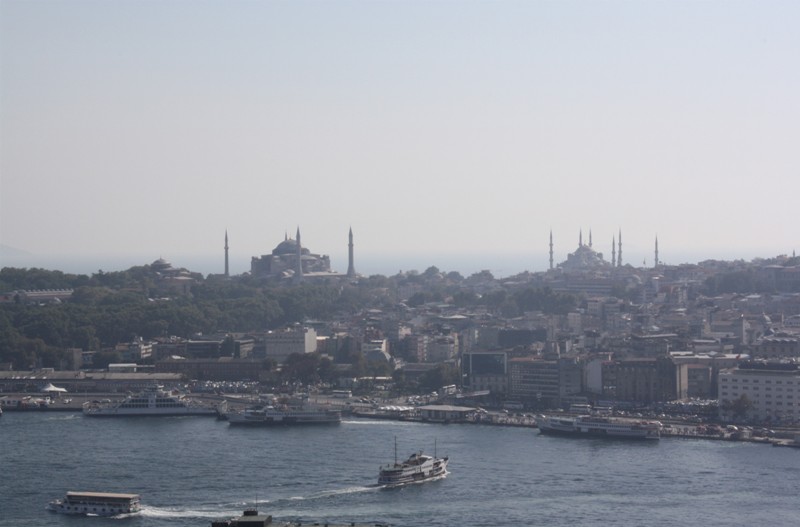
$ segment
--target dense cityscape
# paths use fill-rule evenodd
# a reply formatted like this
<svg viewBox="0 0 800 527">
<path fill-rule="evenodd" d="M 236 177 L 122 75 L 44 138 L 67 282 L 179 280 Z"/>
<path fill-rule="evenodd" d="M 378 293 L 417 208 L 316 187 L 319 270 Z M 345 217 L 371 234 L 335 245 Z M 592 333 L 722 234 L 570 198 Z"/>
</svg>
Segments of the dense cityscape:
<svg viewBox="0 0 800 527">
<path fill-rule="evenodd" d="M 527 413 L 587 405 L 620 410 L 699 415 L 705 419 L 773 427 L 793 427 L 800 421 L 800 259 L 793 255 L 750 261 L 714 261 L 668 266 L 660 263 L 656 238 L 652 266 L 637 267 L 625 262 L 621 230 L 610 243 L 611 261 L 595 248 L 591 234 L 578 233 L 578 245 L 562 263 L 555 262 L 550 234 L 550 269 L 496 280 L 488 270 L 466 277 L 432 267 L 390 276 L 362 276 L 357 273 L 352 229 L 348 239 L 349 258 L 347 274 L 331 272 L 329 258 L 303 247 L 299 228 L 294 238 L 286 235 L 270 254 L 252 257 L 251 272 L 232 277 L 228 272 L 228 240 L 225 234 L 225 263 L 221 273 L 204 277 L 160 258 L 145 266 L 87 276 L 35 269 L 4 268 L 0 274 L 1 301 L 0 389 L 6 392 L 38 392 L 53 383 L 70 392 L 128 392 L 155 383 L 178 386 L 191 382 L 195 390 L 311 392 L 328 395 L 340 391 L 385 399 L 423 397 L 428 401 Z"/>
</svg>

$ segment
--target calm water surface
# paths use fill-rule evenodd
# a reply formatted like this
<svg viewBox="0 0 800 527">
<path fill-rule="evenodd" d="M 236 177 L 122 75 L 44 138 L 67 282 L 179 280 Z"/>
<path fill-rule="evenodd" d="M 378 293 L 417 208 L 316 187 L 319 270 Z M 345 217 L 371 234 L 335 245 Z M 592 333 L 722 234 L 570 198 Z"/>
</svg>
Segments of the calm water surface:
<svg viewBox="0 0 800 527">
<path fill-rule="evenodd" d="M 0 468 L 0 526 L 43 525 L 79 527 L 158 527 L 209 526 L 213 519 L 229 518 L 257 502 L 259 510 L 282 520 L 357 522 L 387 522 L 397 526 L 458 526 L 693 525 L 800 525 L 800 450 L 743 443 L 675 439 L 638 443 L 539 436 L 536 430 L 469 425 L 440 425 L 347 419 L 339 426 L 284 428 L 237 428 L 211 418 L 90 419 L 74 413 L 5 413 L 0 420 Z M 121 518 L 71 517 L 45 511 L 47 501 L 63 496 L 67 489 L 141 493 L 144 511 L 138 516 Z M 393 460 L 395 436 L 401 458 L 418 449 L 450 455 L 449 475 L 442 480 L 390 490 L 375 487 L 379 465 Z"/>
</svg>

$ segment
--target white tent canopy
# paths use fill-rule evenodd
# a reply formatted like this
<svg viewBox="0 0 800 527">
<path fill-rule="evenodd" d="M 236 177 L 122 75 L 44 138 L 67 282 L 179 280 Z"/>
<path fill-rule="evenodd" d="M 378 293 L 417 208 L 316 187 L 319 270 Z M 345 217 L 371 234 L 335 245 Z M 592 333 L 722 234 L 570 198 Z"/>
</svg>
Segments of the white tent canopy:
<svg viewBox="0 0 800 527">
<path fill-rule="evenodd" d="M 61 393 L 65 393 L 68 391 L 64 388 L 58 387 L 54 385 L 51 383 L 48 384 L 42 388 L 41 392 L 50 392 L 48 393 L 56 392 Z"/>
</svg>

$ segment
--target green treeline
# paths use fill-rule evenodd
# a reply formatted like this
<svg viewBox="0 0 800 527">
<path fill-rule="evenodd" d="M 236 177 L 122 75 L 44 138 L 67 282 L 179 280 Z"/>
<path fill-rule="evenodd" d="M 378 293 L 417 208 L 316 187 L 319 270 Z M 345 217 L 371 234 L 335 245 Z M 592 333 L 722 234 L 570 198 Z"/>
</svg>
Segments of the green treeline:
<svg viewBox="0 0 800 527">
<path fill-rule="evenodd" d="M 523 289 L 512 293 L 502 290 L 484 295 L 473 294 L 463 285 L 466 280 L 454 272 L 446 277 L 429 269 L 425 274 L 405 274 L 392 277 L 375 276 L 361 279 L 356 283 L 333 282 L 322 284 L 308 283 L 290 286 L 266 283 L 244 276 L 228 280 L 204 279 L 199 274 L 187 294 L 167 295 L 159 291 L 157 275 L 147 265 L 118 272 L 106 273 L 99 271 L 91 276 L 66 274 L 59 271 L 7 268 L 0 270 L 0 292 L 11 298 L 0 305 L 0 362 L 11 362 L 15 370 L 34 367 L 58 367 L 66 348 L 100 351 L 137 337 L 148 339 L 173 336 L 186 337 L 201 333 L 265 331 L 311 319 L 330 320 L 339 316 L 350 316 L 366 308 L 385 309 L 397 305 L 397 288 L 406 285 L 424 285 L 424 292 L 411 297 L 409 304 L 416 305 L 426 302 L 448 302 L 463 307 L 483 306 L 500 315 L 513 316 L 525 311 L 540 310 L 549 313 L 565 313 L 576 307 L 576 298 L 546 289 Z M 72 298 L 61 303 L 34 304 L 14 297 L 14 290 L 73 289 Z"/>
</svg>

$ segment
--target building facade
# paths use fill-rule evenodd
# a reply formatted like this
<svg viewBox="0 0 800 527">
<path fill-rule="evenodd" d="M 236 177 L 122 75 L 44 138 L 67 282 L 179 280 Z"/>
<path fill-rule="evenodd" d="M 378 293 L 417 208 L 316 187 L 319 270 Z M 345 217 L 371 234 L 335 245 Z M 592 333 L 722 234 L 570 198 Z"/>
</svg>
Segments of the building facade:
<svg viewBox="0 0 800 527">
<path fill-rule="evenodd" d="M 283 363 L 290 354 L 295 353 L 314 353 L 317 349 L 317 332 L 312 328 L 298 327 L 277 331 L 270 331 L 263 336 L 263 340 L 266 357 L 274 360 L 279 363 Z"/>
<path fill-rule="evenodd" d="M 728 418 L 747 418 L 759 421 L 781 424 L 794 424 L 800 422 L 800 367 L 793 363 L 775 363 L 750 362 L 743 363 L 738 367 L 719 373 L 719 401 L 721 414 Z"/>
</svg>

